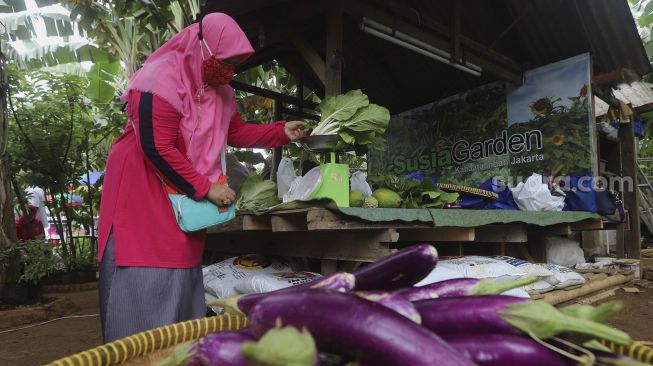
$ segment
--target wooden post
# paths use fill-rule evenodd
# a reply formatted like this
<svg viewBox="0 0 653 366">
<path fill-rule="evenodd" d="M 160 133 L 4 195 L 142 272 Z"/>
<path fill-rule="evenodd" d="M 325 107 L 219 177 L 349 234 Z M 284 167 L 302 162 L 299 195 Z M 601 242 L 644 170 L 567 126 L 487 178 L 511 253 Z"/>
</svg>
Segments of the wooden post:
<svg viewBox="0 0 653 366">
<path fill-rule="evenodd" d="M 640 210 L 638 194 L 637 169 L 637 157 L 636 142 L 634 134 L 634 122 L 621 124 L 619 132 L 621 143 L 622 169 L 622 173 L 624 177 L 630 177 L 632 180 L 632 187 L 625 186 L 623 194 L 624 205 L 629 214 L 629 225 L 624 233 L 624 245 L 627 257 L 630 258 L 639 259 L 641 247 Z"/>
<path fill-rule="evenodd" d="M 326 51 L 326 65 L 325 88 L 325 96 L 341 94 L 342 68 L 342 59 L 343 23 L 342 0 L 330 1 L 330 7 L 328 11 L 327 18 Z"/>
</svg>

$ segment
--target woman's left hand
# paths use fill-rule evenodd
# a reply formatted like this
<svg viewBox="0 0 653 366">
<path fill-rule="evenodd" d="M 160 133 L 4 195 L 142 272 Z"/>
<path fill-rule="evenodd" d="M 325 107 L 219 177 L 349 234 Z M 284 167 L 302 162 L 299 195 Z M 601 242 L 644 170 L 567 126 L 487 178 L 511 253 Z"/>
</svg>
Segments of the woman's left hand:
<svg viewBox="0 0 653 366">
<path fill-rule="evenodd" d="M 307 135 L 307 125 L 302 121 L 289 121 L 285 123 L 284 131 L 286 135 L 290 141 L 295 141 L 304 137 Z"/>
</svg>

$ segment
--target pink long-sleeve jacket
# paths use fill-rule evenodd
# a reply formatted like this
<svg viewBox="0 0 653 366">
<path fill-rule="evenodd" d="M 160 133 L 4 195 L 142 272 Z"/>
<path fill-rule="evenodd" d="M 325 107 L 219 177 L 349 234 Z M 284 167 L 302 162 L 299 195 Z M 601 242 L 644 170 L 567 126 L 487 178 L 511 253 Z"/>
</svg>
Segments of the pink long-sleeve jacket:
<svg viewBox="0 0 653 366">
<path fill-rule="evenodd" d="M 159 176 L 179 191 L 197 199 L 205 198 L 211 183 L 208 178 L 198 173 L 185 155 L 186 149 L 179 128 L 180 114 L 162 98 L 152 94 L 131 90 L 128 105 L 128 113 L 139 133 L 135 134 L 132 125 L 128 123 L 123 134 L 115 142 L 108 157 L 100 213 L 98 256 L 101 262 L 109 235 L 113 232 L 115 247 L 116 265 L 123 266 L 174 268 L 190 268 L 200 264 L 205 240 L 205 232 L 185 233 L 178 227 L 172 208 Z M 243 122 L 237 112 L 230 122 L 227 141 L 231 147 L 269 147 L 280 146 L 288 142 L 284 129 L 284 122 L 267 125 L 250 125 Z"/>
</svg>

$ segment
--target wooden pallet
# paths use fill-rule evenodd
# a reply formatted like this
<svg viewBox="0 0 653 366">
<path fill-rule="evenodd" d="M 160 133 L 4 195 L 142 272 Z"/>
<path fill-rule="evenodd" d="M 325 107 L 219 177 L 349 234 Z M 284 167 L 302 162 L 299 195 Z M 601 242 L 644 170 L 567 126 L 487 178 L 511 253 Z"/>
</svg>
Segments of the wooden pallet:
<svg viewBox="0 0 653 366">
<path fill-rule="evenodd" d="M 463 254 L 462 243 L 480 243 L 492 246 L 492 253 L 500 255 L 505 254 L 507 244 L 523 245 L 529 241 L 529 235 L 539 237 L 543 234 L 564 234 L 576 230 L 597 230 L 603 228 L 601 220 L 587 220 L 575 223 L 557 225 L 544 228 L 538 228 L 519 223 L 499 224 L 476 227 L 433 227 L 432 222 L 405 222 L 401 221 L 381 222 L 367 221 L 322 208 L 307 208 L 294 210 L 279 211 L 261 215 L 241 213 L 232 222 L 208 229 L 207 250 L 233 254 L 252 253 L 293 257 L 310 257 L 333 261 L 346 261 L 369 262 L 377 260 L 395 252 L 396 242 L 432 242 L 458 245 L 459 254 Z M 519 248 L 529 257 L 533 258 L 525 248 Z M 334 267 L 333 263 L 327 265 Z"/>
</svg>

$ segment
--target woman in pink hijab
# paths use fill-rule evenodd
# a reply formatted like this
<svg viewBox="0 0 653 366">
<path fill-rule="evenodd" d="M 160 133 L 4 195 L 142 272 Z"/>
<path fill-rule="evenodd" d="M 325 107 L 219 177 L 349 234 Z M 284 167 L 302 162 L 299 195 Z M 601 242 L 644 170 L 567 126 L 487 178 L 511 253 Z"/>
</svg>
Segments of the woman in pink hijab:
<svg viewBox="0 0 653 366">
<path fill-rule="evenodd" d="M 228 84 L 233 76 L 235 66 L 249 57 L 254 52 L 246 36 L 234 20 L 225 14 L 215 13 L 205 16 L 199 23 L 187 27 L 152 54 L 130 81 L 124 93 L 129 121 L 123 134 L 114 144 L 108 158 L 100 211 L 100 222 L 98 250 L 100 263 L 100 304 L 104 341 L 108 342 L 145 330 L 205 315 L 201 262 L 206 232 L 185 233 L 178 227 L 161 179 L 170 187 L 197 200 L 206 198 L 218 205 L 230 205 L 235 199 L 235 191 L 217 182 L 221 174 L 220 155 L 227 145 L 238 147 L 275 147 L 303 137 L 303 122 L 295 121 L 263 125 L 247 125 L 240 119 L 233 90 Z"/>
</svg>

